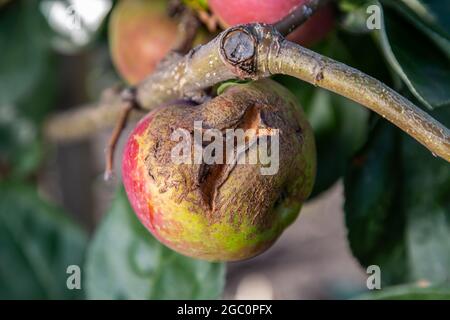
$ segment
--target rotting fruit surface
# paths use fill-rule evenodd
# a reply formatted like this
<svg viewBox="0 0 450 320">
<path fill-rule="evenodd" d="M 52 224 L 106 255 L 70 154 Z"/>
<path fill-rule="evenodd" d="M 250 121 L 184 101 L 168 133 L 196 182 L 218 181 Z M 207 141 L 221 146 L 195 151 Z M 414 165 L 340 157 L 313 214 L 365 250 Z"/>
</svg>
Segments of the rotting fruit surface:
<svg viewBox="0 0 450 320">
<path fill-rule="evenodd" d="M 230 85 L 221 95 L 200 105 L 193 105 L 186 102 L 175 103 L 153 111 L 140 121 L 128 139 L 124 152 L 122 167 L 123 182 L 132 207 L 143 224 L 160 241 L 174 250 L 188 256 L 214 261 L 242 260 L 259 254 L 271 246 L 287 226 L 295 220 L 305 199 L 309 196 L 314 182 L 316 166 L 315 142 L 311 128 L 301 108 L 288 90 L 271 80 L 266 79 L 251 83 Z M 273 175 L 261 175 L 262 160 L 253 164 L 249 161 L 243 164 L 208 164 L 204 162 L 196 164 L 176 164 L 172 159 L 172 152 L 179 141 L 171 138 L 175 129 L 184 128 L 190 136 L 194 136 L 194 121 L 202 121 L 202 128 L 214 128 L 223 133 L 228 129 L 253 129 L 259 134 L 264 129 L 279 129 L 279 170 Z M 267 144 L 275 143 L 270 137 Z M 252 154 L 250 148 L 243 153 Z"/>
</svg>

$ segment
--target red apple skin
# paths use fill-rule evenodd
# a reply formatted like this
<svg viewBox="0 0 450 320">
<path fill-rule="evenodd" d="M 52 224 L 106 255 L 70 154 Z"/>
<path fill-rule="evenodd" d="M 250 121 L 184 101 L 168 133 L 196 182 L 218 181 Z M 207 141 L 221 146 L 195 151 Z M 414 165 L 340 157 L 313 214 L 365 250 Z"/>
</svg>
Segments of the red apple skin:
<svg viewBox="0 0 450 320">
<path fill-rule="evenodd" d="M 151 218 L 155 216 L 153 208 L 145 203 L 142 199 L 142 194 L 148 194 L 145 186 L 146 184 L 146 179 L 139 179 L 133 172 L 137 172 L 137 161 L 139 153 L 139 142 L 135 139 L 129 139 L 124 150 L 124 155 L 122 163 L 122 177 L 123 183 L 127 192 L 128 199 L 140 221 L 148 228 L 150 232 L 158 238 L 157 230 L 155 227 L 155 222 Z M 154 110 L 141 120 L 134 129 L 132 135 L 140 136 L 144 134 L 152 119 L 157 110 Z"/>
<path fill-rule="evenodd" d="M 325 38 L 333 29 L 335 25 L 335 13 L 333 7 L 328 5 L 318 11 L 313 17 L 308 20 L 300 27 L 295 30 L 286 38 L 301 45 L 309 47 L 317 43 L 321 40 Z"/>
<path fill-rule="evenodd" d="M 306 0 L 269 0 L 265 1 L 257 0 L 209 0 L 209 5 L 211 10 L 219 19 L 225 27 L 254 22 L 259 22 L 272 24 L 278 21 L 291 12 L 296 6 L 305 4 Z M 333 8 L 329 5 L 321 9 L 310 19 L 299 28 L 289 35 L 288 39 L 305 46 L 310 46 L 322 39 L 333 29 L 335 20 Z"/>
<path fill-rule="evenodd" d="M 133 85 L 139 82 L 154 71 L 157 64 L 164 58 L 175 43 L 177 28 L 176 22 L 171 20 L 166 14 L 166 1 L 158 0 L 121 0 L 114 9 L 109 24 L 110 49 L 113 62 L 119 73 L 129 84 Z"/>
</svg>

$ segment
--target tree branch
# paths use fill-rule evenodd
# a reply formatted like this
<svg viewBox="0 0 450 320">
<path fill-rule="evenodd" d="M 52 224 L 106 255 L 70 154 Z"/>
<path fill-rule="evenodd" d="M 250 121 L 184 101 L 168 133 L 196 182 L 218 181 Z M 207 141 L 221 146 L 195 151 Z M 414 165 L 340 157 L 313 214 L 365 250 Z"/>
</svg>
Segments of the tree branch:
<svg viewBox="0 0 450 320">
<path fill-rule="evenodd" d="M 178 53 L 182 54 L 186 54 L 192 47 L 196 37 L 198 29 L 200 26 L 200 22 L 197 17 L 195 13 L 189 8 L 185 8 L 181 14 L 180 22 L 178 25 L 178 29 L 176 41 L 174 46 L 172 50 Z"/>
<path fill-rule="evenodd" d="M 220 60 L 219 54 L 208 54 L 209 50 L 213 52 L 218 42 L 218 38 L 214 39 L 215 43 L 209 45 L 213 50 L 204 49 L 198 54 L 195 49 L 186 57 L 182 57 L 192 46 L 200 23 L 190 8 L 186 8 L 180 0 L 174 0 L 169 3 L 169 14 L 173 16 L 181 15 L 176 41 L 172 51 L 160 65 L 157 72 L 139 86 L 142 104 L 150 109 L 171 99 L 195 95 L 198 91 L 223 81 L 225 77 L 231 79 L 235 78 L 234 73 L 229 73 Z M 123 102 L 117 90 L 107 89 L 106 100 L 103 96 L 101 103 L 82 106 L 70 111 L 55 115 L 49 119 L 44 126 L 44 134 L 50 140 L 56 142 L 83 139 L 94 133 L 98 130 L 113 126 L 119 118 L 123 106 Z M 290 28 L 294 29 L 306 21 L 317 9 L 330 0 L 312 0 L 307 3 L 297 7 L 287 16 L 274 25 L 283 33 L 288 33 Z M 202 72 L 206 57 L 208 60 L 207 72 Z M 136 118 L 141 114 L 135 110 L 131 115 Z M 191 87 L 184 85 L 187 83 L 195 84 Z M 173 88 L 174 84 L 178 84 L 178 88 Z M 192 62 L 194 54 L 197 58 Z M 179 86 L 177 80 L 181 80 Z M 172 77 L 168 74 L 172 72 Z M 221 67 L 214 70 L 215 67 Z"/>
<path fill-rule="evenodd" d="M 382 116 L 417 140 L 434 154 L 450 162 L 450 132 L 447 128 L 411 102 L 379 81 L 355 69 L 333 60 L 320 55 L 290 42 L 284 41 L 280 50 L 280 55 L 284 57 L 281 63 L 271 64 L 270 68 L 272 73 L 281 73 L 293 76 L 346 97 L 368 108 Z"/>
<path fill-rule="evenodd" d="M 44 125 L 44 134 L 47 139 L 55 142 L 77 140 L 85 138 L 99 130 L 116 125 L 115 128 L 124 127 L 121 115 L 128 104 L 123 98 L 121 91 L 116 88 L 108 88 L 102 94 L 101 101 L 97 104 L 90 104 L 65 112 L 50 117 Z M 180 1 L 174 1 L 171 14 L 180 16 L 177 35 L 175 42 L 171 51 L 166 57 L 166 63 L 179 59 L 182 55 L 187 53 L 192 48 L 200 23 L 194 12 L 190 9 L 185 7 Z M 139 119 L 143 114 L 141 110 L 135 108 L 129 111 L 131 119 Z M 114 142 L 108 149 L 108 153 L 113 153 L 115 144 Z M 119 134 L 117 134 L 113 134 L 112 139 Z M 135 97 L 128 97 L 129 100 Z M 130 117 L 126 116 L 125 121 Z M 108 154 L 106 158 L 111 158 Z M 106 171 L 108 175 L 108 167 Z"/>
<path fill-rule="evenodd" d="M 49 118 L 44 125 L 44 134 L 47 139 L 54 142 L 61 142 L 79 140 L 87 137 L 102 129 L 114 126 L 123 109 L 124 103 L 120 96 L 120 93 L 115 90 L 109 90 L 102 97 L 99 103 L 95 104 L 88 104 L 72 110 L 55 115 Z M 133 110 L 131 117 L 136 120 L 142 117 L 144 113 L 138 110 Z"/>
<path fill-rule="evenodd" d="M 378 113 L 409 134 L 435 154 L 450 162 L 450 135 L 448 129 L 412 103 L 379 81 L 357 70 L 288 41 L 270 25 L 256 23 L 234 27 L 226 30 L 206 45 L 196 48 L 183 57 L 178 56 L 162 63 L 156 71 L 135 88 L 137 102 L 142 109 L 150 110 L 163 103 L 188 96 L 226 80 L 235 79 L 260 79 L 275 74 L 284 74 L 293 76 L 346 97 L 363 105 Z"/>
</svg>

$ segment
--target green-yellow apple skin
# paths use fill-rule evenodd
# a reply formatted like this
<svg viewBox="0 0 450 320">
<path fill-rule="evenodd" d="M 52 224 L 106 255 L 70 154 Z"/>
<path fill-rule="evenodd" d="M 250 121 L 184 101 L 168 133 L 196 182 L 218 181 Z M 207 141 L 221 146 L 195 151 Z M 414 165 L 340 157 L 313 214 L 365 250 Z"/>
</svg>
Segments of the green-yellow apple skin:
<svg viewBox="0 0 450 320">
<path fill-rule="evenodd" d="M 251 83 L 230 85 L 223 93 L 209 101 L 199 105 L 179 102 L 154 110 L 139 122 L 129 137 L 124 150 L 122 166 L 123 183 L 133 209 L 144 226 L 161 242 L 181 254 L 210 261 L 233 261 L 245 259 L 258 255 L 270 247 L 280 235 L 297 217 L 304 202 L 312 191 L 316 168 L 316 153 L 313 132 L 300 106 L 288 90 L 272 80 L 261 80 Z M 172 139 L 173 130 L 181 128 L 194 135 L 194 121 L 202 121 L 203 128 L 213 128 L 224 132 L 229 128 L 254 129 L 256 133 L 278 132 L 279 142 L 279 169 L 275 174 L 263 175 L 261 169 L 268 166 L 267 162 L 257 161 L 234 164 L 176 163 L 172 160 L 172 151 L 180 141 Z M 274 143 L 271 136 L 267 145 Z"/>
</svg>

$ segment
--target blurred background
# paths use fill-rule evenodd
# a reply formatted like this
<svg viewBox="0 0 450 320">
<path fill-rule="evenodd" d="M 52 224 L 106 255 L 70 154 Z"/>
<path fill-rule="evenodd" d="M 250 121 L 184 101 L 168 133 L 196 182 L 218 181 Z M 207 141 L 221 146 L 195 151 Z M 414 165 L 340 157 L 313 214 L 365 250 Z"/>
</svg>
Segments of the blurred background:
<svg viewBox="0 0 450 320">
<path fill-rule="evenodd" d="M 275 77 L 296 95 L 305 109 L 316 134 L 319 158 L 317 183 L 311 200 L 306 203 L 299 218 L 267 252 L 253 259 L 224 265 L 197 261 L 180 256 L 161 246 L 137 222 L 121 189 L 120 176 L 120 156 L 124 142 L 134 123 L 129 124 L 119 143 L 115 165 L 116 179 L 107 182 L 103 180 L 104 150 L 112 129 L 101 130 L 84 139 L 57 143 L 46 137 L 43 130 L 52 114 L 72 110 L 99 100 L 104 89 L 124 83 L 110 53 L 111 40 L 108 28 L 111 11 L 118 1 L 106 0 L 0 0 L 0 299 L 164 299 L 168 298 L 287 299 L 346 299 L 368 292 L 366 265 L 379 264 L 387 269 L 383 285 L 415 284 L 428 289 L 430 281 L 448 281 L 450 261 L 450 181 L 448 164 L 433 157 L 389 126 L 379 140 L 369 139 L 380 127 L 380 119 L 355 103 L 287 77 Z M 312 45 L 315 50 L 350 64 L 382 80 L 426 108 L 386 58 L 387 54 L 379 41 L 382 35 L 375 36 L 363 30 L 367 1 L 340 1 L 334 7 L 334 29 Z M 437 105 L 448 98 L 450 92 L 448 42 L 446 38 L 441 51 L 430 45 L 425 57 L 408 56 L 403 72 L 409 77 L 408 66 L 412 69 L 412 85 L 423 85 L 422 70 L 414 63 L 430 62 L 424 68 L 431 76 L 419 91 L 424 101 Z M 428 171 L 400 191 L 396 189 L 402 178 L 397 174 L 420 171 L 416 166 L 400 169 L 399 150 L 409 156 L 419 154 L 418 161 L 431 164 Z M 398 208 L 393 199 L 406 199 L 405 192 L 418 193 L 423 187 L 438 197 L 424 200 L 409 211 L 407 200 Z M 81 267 L 81 290 L 68 290 L 67 284 L 69 264 Z M 370 172 L 352 171 L 351 166 L 365 159 L 380 159 L 379 168 L 373 165 Z M 407 214 L 427 213 L 431 222 L 420 224 L 414 219 L 414 229 L 406 229 Z M 345 189 L 353 195 L 359 211 L 351 207 L 344 213 Z M 387 5 L 387 9 L 400 24 L 414 25 L 406 18 L 399 18 L 399 13 Z M 448 111 L 435 114 L 448 126 Z M 402 38 L 399 28 L 386 41 Z M 407 44 L 393 48 L 399 57 Z M 445 283 L 437 294 L 449 293 Z M 409 30 L 425 38 L 425 31 Z M 403 147 L 389 145 L 403 139 Z M 381 157 L 395 154 L 395 158 L 373 158 L 374 154 Z M 388 223 L 392 227 L 390 231 L 383 227 Z M 429 240 L 435 230 L 438 237 Z M 429 177 L 440 177 L 438 182 Z"/>
</svg>

